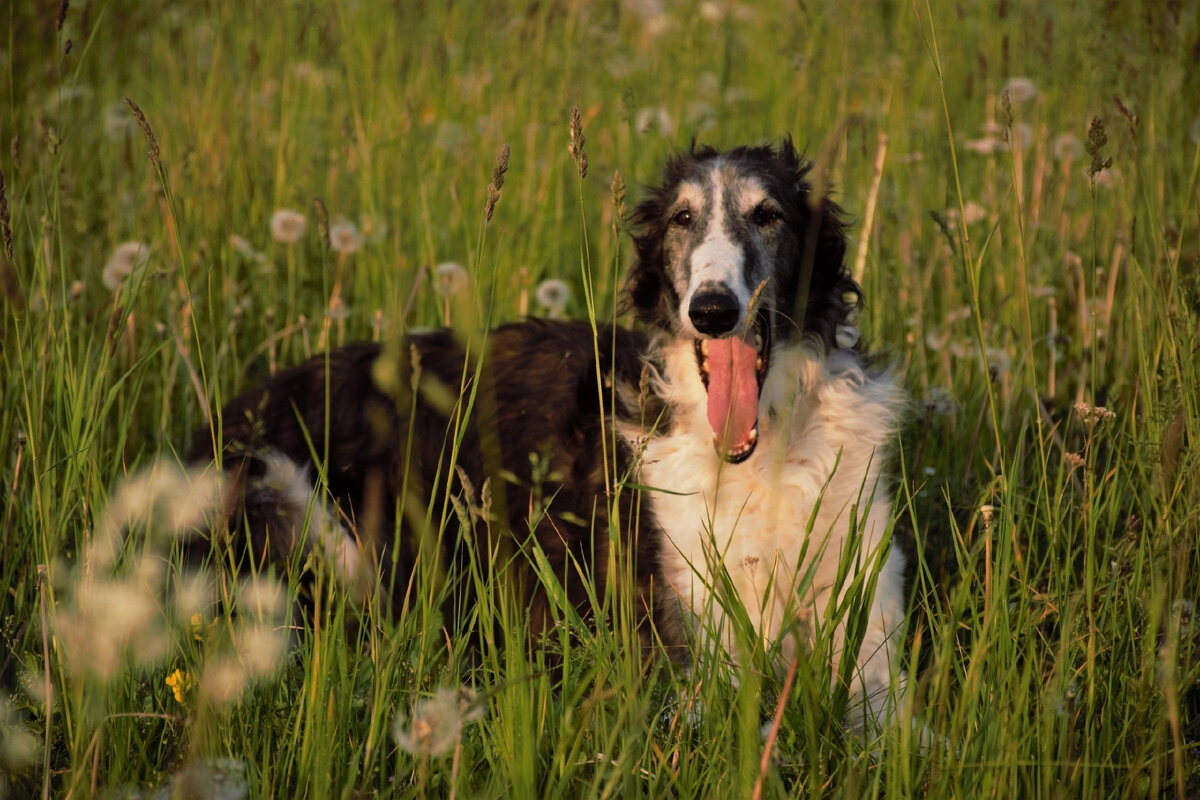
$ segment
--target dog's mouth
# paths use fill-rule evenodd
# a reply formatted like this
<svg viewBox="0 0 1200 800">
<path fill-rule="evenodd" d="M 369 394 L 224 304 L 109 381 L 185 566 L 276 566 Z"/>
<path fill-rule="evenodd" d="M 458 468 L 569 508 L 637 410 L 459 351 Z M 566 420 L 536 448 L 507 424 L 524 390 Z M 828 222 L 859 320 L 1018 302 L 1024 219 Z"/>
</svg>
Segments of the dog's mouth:
<svg viewBox="0 0 1200 800">
<path fill-rule="evenodd" d="M 701 379 L 707 391 L 707 416 L 714 433 L 714 445 L 721 458 L 732 465 L 743 462 L 754 452 L 758 441 L 758 415 L 759 399 L 768 366 L 771 347 L 770 327 L 763 313 L 759 313 L 743 335 L 717 339 L 700 338 L 693 342 Z"/>
</svg>

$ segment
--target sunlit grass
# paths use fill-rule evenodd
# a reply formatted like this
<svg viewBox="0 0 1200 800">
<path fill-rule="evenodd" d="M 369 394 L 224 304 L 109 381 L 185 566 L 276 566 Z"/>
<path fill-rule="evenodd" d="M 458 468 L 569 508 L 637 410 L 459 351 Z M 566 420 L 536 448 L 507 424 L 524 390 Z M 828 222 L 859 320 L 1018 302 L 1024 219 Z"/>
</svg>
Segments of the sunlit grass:
<svg viewBox="0 0 1200 800">
<path fill-rule="evenodd" d="M 1197 462 L 1200 101 L 1193 61 L 1200 20 L 1190 8 L 957 7 L 641 2 L 582 4 L 218 4 L 208 7 L 151 2 L 42 9 L 14 2 L 0 12 L 0 159 L 5 201 L 0 249 L 0 498 L 0 690 L 0 797 L 126 795 L 168 784 L 249 786 L 250 796 L 673 796 L 1188 797 L 1200 794 L 1200 649 Z M 172 551 L 171 522 L 135 526 L 113 563 L 92 560 L 120 487 L 158 461 L 171 466 L 213 408 L 276 369 L 353 338 L 393 342 L 410 327 L 449 324 L 478 346 L 485 327 L 531 312 L 608 321 L 631 249 L 621 235 L 619 186 L 635 201 L 669 154 L 695 140 L 729 147 L 792 133 L 856 221 L 850 258 L 861 259 L 866 306 L 858 323 L 871 347 L 903 372 L 914 403 L 899 452 L 897 541 L 913 565 L 906 702 L 921 721 L 866 743 L 844 733 L 824 662 L 804 663 L 777 718 L 782 677 L 750 671 L 734 684 L 720 660 L 702 654 L 690 677 L 641 659 L 632 642 L 633 611 L 598 597 L 614 625 L 595 634 L 567 608 L 541 649 L 527 650 L 522 610 L 502 594 L 480 593 L 474 640 L 439 615 L 444 583 L 431 571 L 426 594 L 398 621 L 363 612 L 318 578 L 328 601 L 306 619 L 248 613 L 235 583 L 196 619 L 184 587 L 160 578 Z M 426 511 L 431 536 L 452 535 L 482 497 L 441 497 Z M 97 590 L 107 589 L 120 650 L 78 651 L 97 641 Z M 573 106 L 586 139 L 587 176 L 570 150 Z M 700 714 L 687 706 L 699 682 Z"/>
</svg>

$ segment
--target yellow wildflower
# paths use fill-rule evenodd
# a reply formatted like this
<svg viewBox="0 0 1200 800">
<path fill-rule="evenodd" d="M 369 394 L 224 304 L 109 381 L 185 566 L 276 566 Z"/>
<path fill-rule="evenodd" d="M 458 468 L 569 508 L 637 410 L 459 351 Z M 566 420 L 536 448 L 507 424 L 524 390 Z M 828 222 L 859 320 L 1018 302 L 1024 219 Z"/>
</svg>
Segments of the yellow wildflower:
<svg viewBox="0 0 1200 800">
<path fill-rule="evenodd" d="M 175 698 L 178 703 L 183 704 L 185 694 L 189 692 L 196 684 L 195 678 L 187 672 L 177 668 L 175 671 L 166 677 L 165 682 L 172 690 Z"/>
</svg>

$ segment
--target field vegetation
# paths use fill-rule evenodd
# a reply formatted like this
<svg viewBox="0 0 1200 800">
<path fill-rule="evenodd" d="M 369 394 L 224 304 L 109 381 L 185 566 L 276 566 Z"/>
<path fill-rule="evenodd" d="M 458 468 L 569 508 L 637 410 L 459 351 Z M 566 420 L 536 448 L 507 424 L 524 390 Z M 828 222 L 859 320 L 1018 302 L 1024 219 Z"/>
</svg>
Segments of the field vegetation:
<svg viewBox="0 0 1200 800">
<path fill-rule="evenodd" d="M 75 2 L 0 5 L 0 797 L 1121 797 L 1200 797 L 1200 352 L 1200 9 L 1191 3 L 891 2 L 838 3 L 641 0 L 514 2 Z M 477 344 L 489 326 L 528 314 L 611 320 L 631 250 L 622 219 L 670 155 L 696 142 L 724 147 L 775 140 L 791 134 L 854 223 L 849 257 L 866 299 L 858 324 L 869 347 L 903 374 L 913 402 L 896 454 L 896 540 L 913 562 L 904 707 L 915 721 L 861 739 L 842 730 L 844 706 L 818 653 L 786 676 L 748 670 L 736 683 L 715 659 L 701 658 L 690 677 L 661 662 L 645 668 L 621 623 L 592 635 L 570 611 L 543 652 L 445 634 L 435 579 L 400 620 L 362 612 L 318 578 L 319 612 L 293 617 L 296 586 L 264 573 L 221 584 L 218 598 L 171 569 L 178 541 L 213 506 L 212 482 L 176 467 L 190 437 L 222 403 L 280 367 L 355 338 L 395 342 L 410 328 L 448 324 Z M 453 535 L 485 498 L 440 496 L 424 512 L 435 535 Z M 499 595 L 474 613 L 521 642 L 521 611 Z M 698 682 L 701 713 L 680 702 Z M 570 110 L 577 108 L 583 138 L 569 134 Z"/>
</svg>

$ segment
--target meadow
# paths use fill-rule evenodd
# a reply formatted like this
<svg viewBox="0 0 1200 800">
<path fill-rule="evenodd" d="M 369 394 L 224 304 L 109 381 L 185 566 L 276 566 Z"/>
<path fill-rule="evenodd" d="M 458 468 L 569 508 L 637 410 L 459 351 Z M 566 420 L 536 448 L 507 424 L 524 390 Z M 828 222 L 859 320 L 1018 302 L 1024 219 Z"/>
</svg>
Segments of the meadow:
<svg viewBox="0 0 1200 800">
<path fill-rule="evenodd" d="M 1200 797 L 1200 457 L 1200 11 L 1190 3 L 898 2 L 827 3 L 646 0 L 490 2 L 65 2 L 0 6 L 0 797 L 908 797 L 959 798 Z M 849 256 L 866 298 L 858 324 L 869 347 L 902 373 L 913 402 L 896 449 L 896 541 L 913 563 L 903 706 L 917 720 L 863 740 L 842 730 L 846 698 L 828 690 L 830 667 L 817 657 L 784 676 L 750 670 L 738 680 L 703 658 L 688 677 L 663 662 L 644 668 L 623 627 L 592 635 L 565 609 L 553 670 L 539 653 L 486 640 L 479 649 L 444 633 L 435 585 L 399 620 L 357 611 L 334 590 L 308 618 L 289 616 L 296 588 L 263 573 L 208 594 L 170 569 L 177 538 L 202 512 L 212 487 L 172 468 L 213 409 L 274 370 L 354 338 L 395 342 L 411 327 L 448 324 L 475 342 L 489 326 L 530 313 L 610 320 L 631 249 L 622 219 L 672 154 L 696 142 L 724 147 L 775 140 L 790 133 L 853 221 Z M 444 497 L 425 510 L 433 530 L 454 530 L 483 498 Z M 476 611 L 520 641 L 521 611 L 501 601 Z M 682 713 L 678 699 L 698 680 L 708 713 Z M 570 152 L 570 109 L 578 107 L 584 139 Z"/>
</svg>

